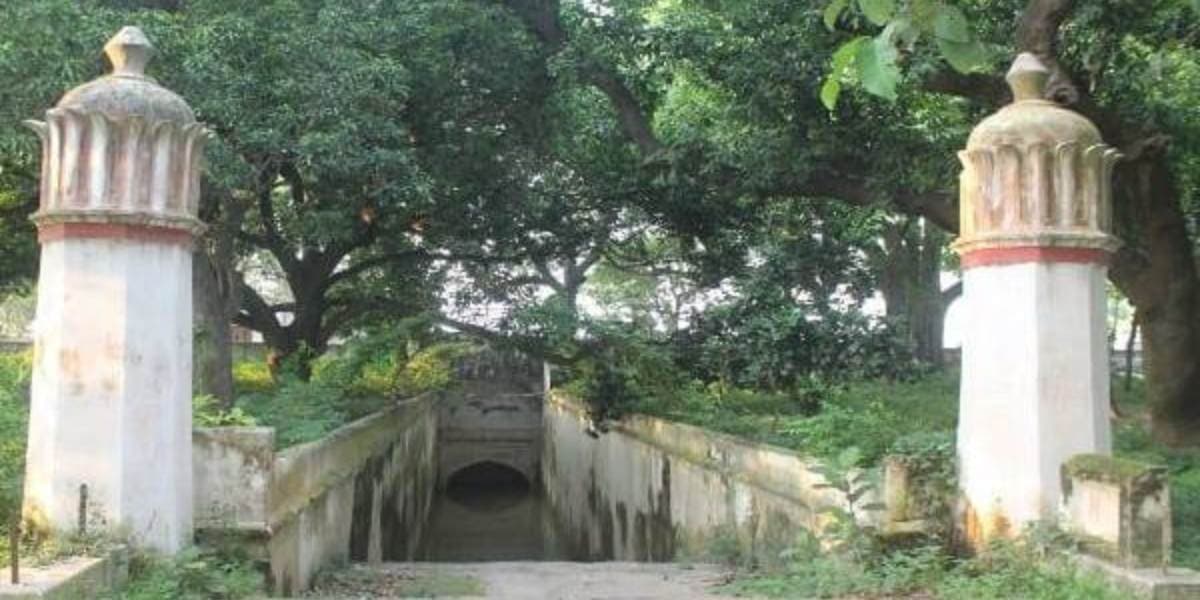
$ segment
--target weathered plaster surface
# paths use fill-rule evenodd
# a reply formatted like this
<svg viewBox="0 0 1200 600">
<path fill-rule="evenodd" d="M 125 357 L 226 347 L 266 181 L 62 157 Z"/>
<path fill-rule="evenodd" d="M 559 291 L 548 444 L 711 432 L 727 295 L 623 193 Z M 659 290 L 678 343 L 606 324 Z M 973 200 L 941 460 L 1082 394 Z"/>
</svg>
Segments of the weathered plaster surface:
<svg viewBox="0 0 1200 600">
<path fill-rule="evenodd" d="M 198 428 L 193 431 L 194 501 L 197 529 L 230 529 L 265 532 L 268 527 L 268 493 L 275 458 L 273 429 L 261 427 L 221 427 L 217 428 Z"/>
<path fill-rule="evenodd" d="M 45 566 L 28 566 L 21 568 L 19 584 L 12 584 L 6 575 L 0 582 L 0 600 L 89 600 L 108 596 L 125 584 L 128 578 L 129 558 L 127 549 L 121 546 L 112 549 L 103 557 L 72 556 Z"/>
<path fill-rule="evenodd" d="M 716 538 L 734 539 L 743 555 L 767 562 L 778 559 L 778 552 L 794 543 L 803 532 L 821 533 L 829 518 L 822 509 L 845 505 L 845 497 L 835 490 L 818 487 L 825 480 L 813 470 L 813 462 L 800 455 L 781 449 L 751 444 L 701 429 L 642 415 L 632 415 L 598 437 L 589 436 L 587 417 L 581 407 L 559 395 L 546 404 L 542 473 L 548 499 L 568 531 L 567 538 L 581 541 L 581 554 L 596 559 L 667 561 L 680 556 L 704 555 Z"/>
<path fill-rule="evenodd" d="M 33 526 L 61 532 L 74 531 L 78 522 L 80 486 L 87 484 L 91 525 L 109 527 L 151 547 L 173 550 L 190 543 L 192 520 L 191 399 L 191 251 L 178 245 L 85 238 L 57 240 L 43 245 L 36 321 L 34 326 L 35 350 L 26 474 L 24 516 Z"/>
<path fill-rule="evenodd" d="M 435 480 L 437 421 L 436 396 L 430 395 L 398 403 L 395 407 L 357 421 L 318 441 L 284 450 L 275 460 L 268 497 L 268 520 L 271 537 L 267 543 L 272 584 L 277 594 L 292 595 L 308 588 L 319 569 L 349 561 L 411 560 L 417 549 L 432 502 Z"/>
<path fill-rule="evenodd" d="M 1101 265 L 1082 263 L 1028 263 L 974 268 L 964 271 L 965 324 L 958 440 L 961 485 L 968 507 L 967 524 L 970 540 L 1018 534 L 1025 523 L 1056 518 L 1061 494 L 1060 466 L 1074 454 L 1110 452 L 1108 365 L 1105 349 L 1105 269 Z"/>
<path fill-rule="evenodd" d="M 1062 468 L 1064 529 L 1073 534 L 1081 543 L 1081 550 L 1131 569 L 1169 566 L 1171 559 L 1172 531 L 1169 488 L 1166 468 L 1100 455 L 1079 455 L 1070 459 Z"/>
<path fill-rule="evenodd" d="M 522 385 L 502 379 L 482 379 L 467 381 L 445 393 L 439 407 L 439 438 L 438 471 L 439 485 L 444 485 L 453 474 L 461 469 L 483 461 L 490 461 L 505 465 L 521 473 L 531 482 L 538 481 L 541 448 L 543 396 L 537 386 Z"/>
</svg>

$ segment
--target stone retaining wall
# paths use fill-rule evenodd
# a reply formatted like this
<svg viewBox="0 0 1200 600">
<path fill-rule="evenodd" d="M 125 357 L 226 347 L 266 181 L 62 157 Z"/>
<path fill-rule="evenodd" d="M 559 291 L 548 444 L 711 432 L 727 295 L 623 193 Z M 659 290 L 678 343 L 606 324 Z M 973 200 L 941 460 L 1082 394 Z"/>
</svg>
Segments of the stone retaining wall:
<svg viewBox="0 0 1200 600">
<path fill-rule="evenodd" d="M 845 507 L 845 496 L 836 490 L 821 486 L 825 481 L 814 469 L 815 461 L 785 449 L 749 443 L 727 435 L 643 415 L 631 415 L 617 423 L 606 433 L 593 436 L 583 407 L 557 393 L 546 403 L 542 475 L 548 498 L 571 538 L 582 545 L 576 554 L 596 559 L 664 561 L 687 557 L 712 557 L 713 551 L 729 553 L 735 549 L 741 557 L 764 563 L 772 562 L 804 532 L 820 532 L 831 519 L 826 507 Z M 882 525 L 883 516 L 895 510 L 865 514 L 866 520 Z"/>
<path fill-rule="evenodd" d="M 270 584 L 276 594 L 289 596 L 307 589 L 319 569 L 351 561 L 411 560 L 418 547 L 431 505 L 436 482 L 437 396 L 428 395 L 400 402 L 390 408 L 350 424 L 317 441 L 272 453 L 270 436 L 255 428 L 223 428 L 197 431 L 193 443 L 197 477 L 195 502 L 200 536 L 238 535 L 269 565 Z"/>
</svg>

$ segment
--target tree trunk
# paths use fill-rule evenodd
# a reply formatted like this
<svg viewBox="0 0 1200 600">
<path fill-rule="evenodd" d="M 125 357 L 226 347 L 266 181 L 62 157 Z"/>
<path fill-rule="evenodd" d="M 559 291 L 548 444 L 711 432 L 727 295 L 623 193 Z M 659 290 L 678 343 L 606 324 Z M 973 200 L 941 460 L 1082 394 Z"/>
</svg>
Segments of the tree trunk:
<svg viewBox="0 0 1200 600">
<path fill-rule="evenodd" d="M 924 363 L 940 367 L 943 363 L 943 337 L 945 308 L 940 287 L 941 255 L 945 235 L 921 219 L 906 218 L 899 222 L 890 224 L 884 234 L 885 251 L 881 257 L 880 288 L 884 298 L 888 317 L 904 323 L 911 348 L 916 358 Z"/>
<path fill-rule="evenodd" d="M 195 393 L 211 395 L 216 398 L 221 406 L 226 408 L 231 407 L 234 399 L 234 388 L 232 372 L 233 352 L 231 325 L 231 317 L 226 300 L 222 295 L 216 268 L 205 249 L 199 248 L 194 253 L 193 261 L 194 347 L 194 365 L 193 386 Z"/>
<path fill-rule="evenodd" d="M 1144 366 L 1150 405 L 1152 432 L 1157 441 L 1174 446 L 1200 445 L 1200 277 L 1197 273 L 1193 247 L 1181 208 L 1179 194 L 1163 146 L 1126 149 L 1129 159 L 1118 171 L 1117 185 L 1118 201 L 1124 204 L 1120 209 L 1134 212 L 1122 221 L 1131 225 L 1124 231 L 1118 231 L 1131 249 L 1119 254 L 1113 264 L 1112 278 L 1136 308 L 1143 337 Z"/>
<path fill-rule="evenodd" d="M 225 191 L 214 187 L 205 179 L 202 183 L 200 215 L 210 226 L 206 234 L 197 240 L 193 257 L 193 317 L 195 337 L 193 386 L 195 393 L 214 396 L 222 408 L 230 408 L 234 401 L 232 322 L 239 306 L 238 275 L 235 268 L 234 236 L 241 224 L 246 208 Z"/>
</svg>

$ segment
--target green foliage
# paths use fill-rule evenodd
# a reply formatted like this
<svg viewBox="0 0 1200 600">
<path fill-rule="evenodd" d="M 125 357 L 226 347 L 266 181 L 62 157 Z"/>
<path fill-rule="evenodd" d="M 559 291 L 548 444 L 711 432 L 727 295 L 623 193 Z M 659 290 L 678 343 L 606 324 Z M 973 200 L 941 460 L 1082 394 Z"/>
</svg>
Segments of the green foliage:
<svg viewBox="0 0 1200 600">
<path fill-rule="evenodd" d="M 902 436 L 894 442 L 888 453 L 893 460 L 899 461 L 907 468 L 910 475 L 910 501 L 912 506 L 919 507 L 920 512 L 939 529 L 930 533 L 944 537 L 951 533 L 954 500 L 958 493 L 956 440 L 953 430 L 929 431 L 918 430 Z"/>
<path fill-rule="evenodd" d="M 574 377 L 568 389 L 588 405 L 591 418 L 598 427 L 603 428 L 608 421 L 615 419 L 649 401 L 674 398 L 683 384 L 680 371 L 676 367 L 668 348 L 629 327 L 621 325 L 601 325 L 593 329 L 594 338 L 588 341 L 586 355 L 573 366 Z"/>
<path fill-rule="evenodd" d="M 236 361 L 233 367 L 233 374 L 235 389 L 238 393 L 259 393 L 268 392 L 274 388 L 276 384 L 269 367 L 265 361 L 261 360 Z"/>
<path fill-rule="evenodd" d="M 904 381 L 870 379 L 836 383 L 814 378 L 786 392 L 761 392 L 715 384 L 704 387 L 694 383 L 686 385 L 675 396 L 650 398 L 637 404 L 637 410 L 784 447 L 822 458 L 837 458 L 847 447 L 858 447 L 861 465 L 877 464 L 881 457 L 897 450 L 904 452 L 929 452 L 928 463 L 936 462 L 932 455 L 953 455 L 952 434 L 957 418 L 957 375 L 949 372 L 932 374 Z M 913 437 L 922 432 L 929 437 L 927 442 Z M 951 461 L 939 469 L 953 468 Z"/>
<path fill-rule="evenodd" d="M 839 457 L 847 448 L 862 448 L 855 454 L 861 464 L 869 464 L 879 459 L 891 446 L 897 431 L 902 430 L 905 418 L 895 407 L 876 401 L 856 406 L 846 406 L 834 400 L 824 403 L 820 412 L 810 417 L 791 418 L 783 427 L 783 432 L 790 438 L 794 439 L 807 451 L 821 457 Z"/>
<path fill-rule="evenodd" d="M 284 379 L 272 392 L 257 392 L 239 396 L 236 403 L 238 408 L 253 416 L 257 423 L 262 426 L 275 428 L 275 439 L 278 449 L 317 440 L 349 421 L 346 414 L 337 407 L 342 396 L 342 391 L 317 382 L 308 382 L 294 378 Z"/>
<path fill-rule="evenodd" d="M 287 360 L 274 380 L 261 361 L 234 365 L 239 396 L 230 412 L 216 414 L 216 419 L 241 420 L 276 429 L 276 444 L 281 448 L 317 440 L 341 426 L 382 409 L 398 398 L 443 389 L 452 383 L 453 360 L 475 351 L 476 345 L 459 342 L 435 342 L 407 356 L 409 343 L 405 327 L 395 327 L 356 337 L 337 350 L 313 361 L 311 377 L 306 381 L 295 373 L 304 360 L 298 357 Z"/>
<path fill-rule="evenodd" d="M 234 554 L 196 548 L 190 548 L 172 559 L 146 554 L 135 554 L 130 563 L 130 580 L 127 586 L 114 595 L 108 596 L 109 600 L 160 600 L 168 598 L 182 600 L 233 600 L 258 596 L 263 592 L 263 576 L 251 560 Z"/>
<path fill-rule="evenodd" d="M 921 38 L 931 38 L 938 54 L 958 72 L 969 73 L 986 69 L 990 62 L 988 52 L 976 36 L 964 12 L 954 4 L 937 0 L 917 0 L 903 4 L 903 10 L 898 10 L 894 0 L 858 0 L 853 5 L 847 0 L 829 0 L 823 15 L 825 26 L 832 32 L 843 22 L 855 32 L 882 27 L 882 31 L 873 37 L 860 35 L 842 43 L 833 53 L 832 67 L 821 89 L 821 101 L 829 110 L 834 111 L 843 83 L 859 84 L 869 93 L 890 101 L 897 100 L 897 88 L 902 76 L 899 61 L 901 53 L 911 53 Z M 865 24 L 856 18 L 842 19 L 845 14 L 855 18 L 860 13 L 865 19 Z M 847 60 L 847 55 L 854 56 L 854 61 Z"/>
<path fill-rule="evenodd" d="M 865 511 L 879 510 L 883 506 L 863 502 L 869 495 L 878 492 L 880 485 L 878 471 L 859 468 L 863 456 L 856 446 L 847 446 L 836 457 L 824 459 L 821 464 L 814 466 L 814 470 L 824 478 L 825 482 L 815 487 L 838 490 L 847 500 L 846 506 L 829 506 L 823 511 L 833 519 L 821 533 L 834 542 L 833 551 L 853 561 L 862 561 L 876 556 L 879 550 L 879 541 L 873 528 L 860 525 L 860 519 Z"/>
<path fill-rule="evenodd" d="M 810 540 L 802 540 L 789 553 L 790 562 L 786 569 L 743 577 L 728 585 L 728 590 L 738 595 L 795 598 L 883 597 L 931 594 L 937 598 L 960 600 L 998 600 L 1016 598 L 1027 600 L 1115 600 L 1127 598 L 1128 594 L 1109 585 L 1097 574 L 1080 570 L 1060 555 L 1043 553 L 1034 548 L 1000 543 L 976 558 L 962 559 L 948 555 L 941 546 L 923 546 L 879 555 L 868 561 L 854 561 L 843 556 L 822 554 L 818 544 Z"/>
<path fill-rule="evenodd" d="M 29 404 L 29 383 L 32 372 L 32 352 L 13 353 L 0 351 L 0 531 L 4 532 L 13 515 L 17 514 L 20 508 L 24 471 L 26 440 L 26 428 Z M 0 535 L 0 558 L 8 556 L 8 535 Z"/>
<path fill-rule="evenodd" d="M 236 406 L 229 409 L 223 409 L 215 396 L 205 394 L 194 396 L 192 406 L 194 427 L 226 427 L 231 426 L 252 427 L 257 425 L 256 420 L 241 408 Z"/>
<path fill-rule="evenodd" d="M 402 396 L 414 396 L 422 393 L 448 388 L 453 382 L 453 367 L 456 360 L 478 351 L 478 345 L 465 342 L 448 342 L 435 344 L 414 353 L 395 375 L 395 388 Z"/>
<path fill-rule="evenodd" d="M 36 302 L 36 297 L 32 290 L 21 290 L 21 291 L 5 295 L 0 290 L 0 338 L 22 339 L 27 336 L 33 319 Z"/>
</svg>

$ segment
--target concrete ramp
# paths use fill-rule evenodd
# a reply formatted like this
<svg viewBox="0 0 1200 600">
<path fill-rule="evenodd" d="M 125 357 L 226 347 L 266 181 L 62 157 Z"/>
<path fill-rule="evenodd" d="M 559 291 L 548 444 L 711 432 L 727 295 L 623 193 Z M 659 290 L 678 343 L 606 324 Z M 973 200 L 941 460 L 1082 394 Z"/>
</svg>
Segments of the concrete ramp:
<svg viewBox="0 0 1200 600">
<path fill-rule="evenodd" d="M 480 598 L 514 600 L 695 600 L 730 598 L 717 593 L 712 589 L 728 581 L 729 575 L 724 568 L 711 565 L 684 565 L 669 563 L 638 563 L 616 562 L 589 563 L 539 562 L 493 562 L 489 563 L 389 563 L 372 567 L 355 566 L 328 576 L 309 596 L 326 599 L 431 597 L 446 598 Z"/>
</svg>

